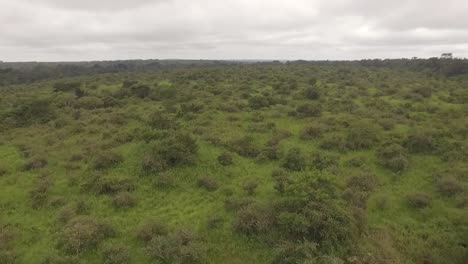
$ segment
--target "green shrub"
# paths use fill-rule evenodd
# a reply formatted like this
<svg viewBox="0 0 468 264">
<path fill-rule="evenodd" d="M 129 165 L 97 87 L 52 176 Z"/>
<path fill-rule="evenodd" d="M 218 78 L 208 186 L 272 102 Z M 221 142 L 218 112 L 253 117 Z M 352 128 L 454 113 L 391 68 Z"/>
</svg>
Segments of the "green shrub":
<svg viewBox="0 0 468 264">
<path fill-rule="evenodd" d="M 205 189 L 209 191 L 214 191 L 218 189 L 219 187 L 219 185 L 215 178 L 214 178 L 210 176 L 202 176 L 204 177 L 200 177 L 197 181 L 197 185 L 200 187 Z"/>
<path fill-rule="evenodd" d="M 318 117 L 320 116 L 322 112 L 321 107 L 319 104 L 315 103 L 314 104 L 310 103 L 306 103 L 306 104 L 299 105 L 296 109 L 296 111 L 299 116 L 306 117 Z"/>
<path fill-rule="evenodd" d="M 69 221 L 65 227 L 61 235 L 61 244 L 64 250 L 70 253 L 79 254 L 88 250 L 96 248 L 97 245 L 106 238 L 110 237 L 114 234 L 114 230 L 107 224 L 100 221 L 93 217 L 89 216 L 78 216 Z"/>
<path fill-rule="evenodd" d="M 254 203 L 254 200 L 252 198 L 248 197 L 237 198 L 235 197 L 228 197 L 224 202 L 225 208 L 228 210 L 238 210 L 249 206 Z"/>
<path fill-rule="evenodd" d="M 176 122 L 166 113 L 162 111 L 156 111 L 152 113 L 151 113 L 148 119 L 148 125 L 153 128 L 156 129 L 168 129 L 175 128 L 176 126 Z"/>
<path fill-rule="evenodd" d="M 35 156 L 31 158 L 24 164 L 23 169 L 26 170 L 33 170 L 43 168 L 46 166 L 47 166 L 48 162 L 46 158 L 44 157 L 39 156 Z"/>
<path fill-rule="evenodd" d="M 406 196 L 406 199 L 409 206 L 415 208 L 419 208 L 417 209 L 429 207 L 431 204 L 431 198 L 428 194 L 419 192 L 415 192 L 417 193 L 411 193 Z"/>
<path fill-rule="evenodd" d="M 156 187 L 165 188 L 174 187 L 175 185 L 175 179 L 174 174 L 167 172 L 162 172 L 158 174 L 154 182 L 154 184 Z"/>
<path fill-rule="evenodd" d="M 338 155 L 332 154 L 327 153 L 319 151 L 317 151 L 311 154 L 311 166 L 316 169 L 321 170 L 323 170 L 334 167 L 338 165 L 339 157 Z"/>
<path fill-rule="evenodd" d="M 122 192 L 120 192 L 115 195 L 112 200 L 112 203 L 114 207 L 119 208 L 130 208 L 136 206 L 137 202 L 136 198 L 130 192 L 126 191 Z"/>
<path fill-rule="evenodd" d="M 418 130 L 411 132 L 408 136 L 406 140 L 405 145 L 408 149 L 410 151 L 414 153 L 429 153 L 433 152 L 436 148 L 436 144 L 432 134 L 427 131 Z"/>
<path fill-rule="evenodd" d="M 123 162 L 123 156 L 119 154 L 112 151 L 104 151 L 106 152 L 101 152 L 97 154 L 93 162 L 93 168 L 98 170 L 111 168 Z"/>
<path fill-rule="evenodd" d="M 349 128 L 347 130 L 346 143 L 346 147 L 351 150 L 367 149 L 373 146 L 377 142 L 378 138 L 378 129 L 373 125 L 367 122 L 359 122 L 354 124 Z"/>
<path fill-rule="evenodd" d="M 444 177 L 437 181 L 437 190 L 443 195 L 448 196 L 452 196 L 459 193 L 463 191 L 463 188 L 459 181 L 452 177 L 446 176 L 448 177 Z"/>
<path fill-rule="evenodd" d="M 241 233 L 248 235 L 252 235 L 266 233 L 271 232 L 270 228 L 272 227 L 274 219 L 271 212 L 267 209 L 254 204 L 249 205 L 241 208 L 237 211 L 236 216 L 234 222 L 234 230 Z"/>
<path fill-rule="evenodd" d="M 256 157 L 260 152 L 260 151 L 256 145 L 255 146 L 254 140 L 251 136 L 246 136 L 239 139 L 232 141 L 229 145 L 230 149 L 240 155 L 244 157 Z"/>
<path fill-rule="evenodd" d="M 316 100 L 320 98 L 320 94 L 316 86 L 310 86 L 304 90 L 304 96 L 308 99 L 312 100 Z"/>
<path fill-rule="evenodd" d="M 396 143 L 389 142 L 382 145 L 377 151 L 377 157 L 380 164 L 389 169 L 395 172 L 399 173 L 405 170 L 409 164 L 407 150 L 400 145 Z"/>
<path fill-rule="evenodd" d="M 246 191 L 248 195 L 254 195 L 255 193 L 255 191 L 258 186 L 258 181 L 255 179 L 247 179 L 249 180 L 245 181 L 242 187 L 243 187 L 244 191 Z"/>
<path fill-rule="evenodd" d="M 55 112 L 53 108 L 49 99 L 44 99 L 40 98 L 38 99 L 33 99 L 15 103 L 16 106 L 7 114 L 13 121 L 16 127 L 25 127 L 34 124 L 42 124 L 46 123 L 51 120 L 55 117 Z"/>
<path fill-rule="evenodd" d="M 99 174 L 94 174 L 89 176 L 89 179 L 81 187 L 87 190 L 90 190 L 98 194 L 113 194 L 125 191 L 132 191 L 136 188 L 134 182 L 131 178 L 111 176 L 102 176 Z"/>
<path fill-rule="evenodd" d="M 48 194 L 50 189 L 52 185 L 52 183 L 49 177 L 45 176 L 41 176 L 36 182 L 34 188 L 29 192 L 31 202 L 34 209 L 37 209 L 42 207 L 45 206 L 48 199 Z"/>
<path fill-rule="evenodd" d="M 300 135 L 299 134 L 300 139 L 307 140 L 315 139 L 320 137 L 324 131 L 324 130 L 323 126 L 317 125 L 312 125 L 307 127 L 306 127 L 301 130 Z"/>
<path fill-rule="evenodd" d="M 277 264 L 285 264 L 308 263 L 318 263 L 317 258 L 319 251 L 318 246 L 316 243 L 305 240 L 296 243 L 291 241 L 281 241 L 278 246 L 276 246 L 273 252 L 274 254 L 272 263 Z M 340 262 L 335 262 L 337 264 Z"/>
<path fill-rule="evenodd" d="M 155 219 L 151 219 L 147 220 L 137 229 L 136 234 L 137 239 L 141 241 L 146 243 L 150 241 L 155 237 L 161 236 L 165 236 L 169 233 L 169 229 L 168 228 L 162 221 Z"/>
<path fill-rule="evenodd" d="M 81 82 L 77 81 L 62 81 L 60 82 L 55 82 L 53 85 L 54 92 L 66 92 L 75 91 L 73 90 L 78 89 L 82 86 Z"/>
<path fill-rule="evenodd" d="M 84 96 L 76 100 L 75 105 L 74 103 L 75 108 L 81 108 L 89 110 L 91 110 L 99 108 L 104 107 L 104 101 L 98 97 L 94 96 Z"/>
<path fill-rule="evenodd" d="M 202 242 L 191 233 L 187 231 L 176 231 L 178 232 L 171 233 L 165 236 L 157 236 L 152 238 L 147 245 L 146 250 L 150 257 L 157 263 L 191 264 L 201 263 L 205 263 L 205 248 Z"/>
<path fill-rule="evenodd" d="M 196 140 L 186 133 L 176 133 L 169 137 L 162 140 L 156 144 L 154 144 L 144 156 L 142 167 L 145 172 L 150 173 L 160 172 L 172 167 L 183 165 L 188 165 L 194 163 L 197 157 L 198 147 Z"/>
<path fill-rule="evenodd" d="M 223 152 L 223 153 L 219 155 L 217 159 L 219 163 L 220 164 L 224 166 L 232 165 L 233 161 L 233 159 L 232 155 L 228 152 Z"/>
<path fill-rule="evenodd" d="M 103 263 L 106 264 L 127 264 L 131 263 L 131 258 L 130 251 L 128 247 L 122 244 L 109 244 L 104 246 L 102 250 L 101 250 L 103 258 Z"/>
<path fill-rule="evenodd" d="M 306 157 L 302 153 L 301 149 L 297 148 L 291 148 L 288 152 L 282 165 L 284 168 L 295 171 L 300 171 L 305 169 L 306 167 Z"/>
<path fill-rule="evenodd" d="M 333 132 L 327 134 L 323 136 L 322 140 L 320 142 L 320 148 L 328 150 L 335 149 L 343 152 L 347 150 L 347 146 L 346 137 L 339 133 Z"/>
</svg>

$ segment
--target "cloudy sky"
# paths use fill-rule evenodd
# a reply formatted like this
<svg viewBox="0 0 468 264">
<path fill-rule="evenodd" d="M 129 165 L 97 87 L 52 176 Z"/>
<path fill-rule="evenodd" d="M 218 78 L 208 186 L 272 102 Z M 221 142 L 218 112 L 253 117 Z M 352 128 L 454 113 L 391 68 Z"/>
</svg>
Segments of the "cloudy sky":
<svg viewBox="0 0 468 264">
<path fill-rule="evenodd" d="M 459 57 L 468 57 L 468 0 L 393 0 L 389 1 L 367 0 L 0 0 L 0 61 L 50 61 L 169 58 L 204 59 L 340 59 L 426 57 L 438 56 L 444 52 L 452 52 Z"/>
</svg>

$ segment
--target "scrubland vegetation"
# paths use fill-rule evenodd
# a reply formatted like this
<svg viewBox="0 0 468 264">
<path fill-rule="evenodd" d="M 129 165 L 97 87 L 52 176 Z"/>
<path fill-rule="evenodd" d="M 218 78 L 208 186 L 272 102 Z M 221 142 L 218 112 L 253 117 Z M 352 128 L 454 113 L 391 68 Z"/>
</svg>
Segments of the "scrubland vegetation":
<svg viewBox="0 0 468 264">
<path fill-rule="evenodd" d="M 217 63 L 164 67 L 159 64 L 126 64 L 97 67 L 58 65 L 40 67 L 1 69 L 0 96 L 0 263 L 271 263 L 426 263 L 468 263 L 468 75 L 465 61 L 431 59 L 408 61 L 318 62 L 264 63 Z"/>
</svg>

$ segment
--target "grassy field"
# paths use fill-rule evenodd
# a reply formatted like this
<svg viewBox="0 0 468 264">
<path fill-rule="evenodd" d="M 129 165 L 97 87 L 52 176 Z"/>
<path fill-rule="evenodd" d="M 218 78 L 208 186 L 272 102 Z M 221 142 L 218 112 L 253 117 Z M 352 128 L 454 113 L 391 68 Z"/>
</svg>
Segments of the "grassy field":
<svg viewBox="0 0 468 264">
<path fill-rule="evenodd" d="M 341 65 L 265 64 L 237 65 L 94 75 L 48 80 L 19 85 L 5 85 L 0 91 L 0 263 L 467 263 L 468 259 L 468 76 L 447 77 L 397 69 Z"/>
</svg>

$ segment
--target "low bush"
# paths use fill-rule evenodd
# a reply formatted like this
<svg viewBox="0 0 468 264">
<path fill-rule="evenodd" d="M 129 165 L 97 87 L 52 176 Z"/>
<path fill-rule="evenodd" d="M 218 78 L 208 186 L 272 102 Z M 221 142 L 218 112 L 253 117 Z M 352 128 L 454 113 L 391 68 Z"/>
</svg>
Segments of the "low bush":
<svg viewBox="0 0 468 264">
<path fill-rule="evenodd" d="M 220 164 L 224 166 L 232 165 L 233 163 L 233 159 L 232 155 L 228 152 L 224 152 L 220 154 L 217 159 L 219 163 Z"/>
<path fill-rule="evenodd" d="M 396 143 L 389 142 L 382 145 L 377 151 L 377 157 L 380 164 L 394 172 L 399 173 L 405 170 L 409 164 L 407 150 L 400 145 Z"/>
<path fill-rule="evenodd" d="M 113 194 L 125 191 L 129 192 L 134 190 L 135 186 L 134 181 L 130 178 L 111 176 L 103 176 L 99 174 L 93 174 L 95 175 L 90 175 L 88 180 L 81 187 L 87 190 L 90 190 L 98 194 Z"/>
<path fill-rule="evenodd" d="M 122 244 L 109 244 L 104 246 L 101 250 L 104 264 L 127 264 L 131 263 L 131 258 L 130 251 L 128 247 Z"/>
<path fill-rule="evenodd" d="M 304 91 L 304 95 L 307 99 L 314 100 L 318 100 L 320 98 L 320 94 L 316 86 L 308 86 Z"/>
<path fill-rule="evenodd" d="M 46 158 L 44 157 L 39 156 L 35 156 L 31 158 L 24 164 L 23 169 L 26 170 L 33 170 L 42 168 L 46 166 L 47 166 L 48 162 Z"/>
<path fill-rule="evenodd" d="M 113 228 L 107 224 L 102 222 L 95 218 L 90 216 L 79 216 L 70 220 L 65 227 L 62 233 L 61 238 L 61 245 L 65 251 L 75 254 L 79 254 L 88 250 L 96 248 L 96 247 L 100 242 L 114 234 Z"/>
<path fill-rule="evenodd" d="M 442 195 L 447 196 L 453 196 L 463 191 L 463 187 L 459 181 L 452 177 L 447 176 L 442 178 L 437 181 L 437 189 Z"/>
<path fill-rule="evenodd" d="M 169 172 L 162 172 L 157 175 L 155 181 L 154 179 L 154 184 L 156 187 L 165 188 L 174 187 L 176 183 L 175 175 Z"/>
<path fill-rule="evenodd" d="M 107 169 L 118 165 L 119 164 L 123 162 L 123 156 L 119 154 L 112 151 L 107 151 L 99 153 L 98 153 L 94 159 L 93 164 L 93 168 L 99 170 L 103 169 Z"/>
<path fill-rule="evenodd" d="M 274 222 L 274 218 L 271 211 L 269 209 L 253 204 L 246 206 L 241 208 L 237 211 L 234 222 L 234 230 L 243 234 L 252 235 L 264 233 L 268 233 Z"/>
<path fill-rule="evenodd" d="M 431 204 L 431 198 L 428 194 L 419 192 L 415 192 L 417 193 L 411 193 L 407 195 L 406 194 L 406 199 L 409 206 L 413 208 L 417 208 L 419 209 L 429 207 Z"/>
<path fill-rule="evenodd" d="M 137 229 L 136 234 L 137 239 L 141 241 L 146 243 L 150 241 L 155 237 L 160 236 L 166 236 L 169 232 L 169 230 L 167 226 L 161 221 L 157 219 L 148 219 Z"/>
<path fill-rule="evenodd" d="M 240 138 L 231 142 L 230 141 L 229 147 L 231 150 L 244 157 L 248 157 L 253 158 L 257 156 L 260 152 L 259 148 L 255 145 L 254 140 L 253 138 L 249 136 L 245 136 L 245 137 Z"/>
<path fill-rule="evenodd" d="M 259 185 L 257 180 L 255 179 L 247 179 L 249 180 L 245 181 L 242 187 L 247 194 L 250 195 L 254 195 L 256 190 L 258 186 Z"/>
<path fill-rule="evenodd" d="M 33 188 L 29 193 L 31 202 L 34 209 L 37 209 L 42 207 L 46 205 L 48 198 L 48 194 L 50 189 L 52 185 L 52 182 L 48 176 L 42 174 L 36 182 Z"/>
<path fill-rule="evenodd" d="M 119 208 L 131 208 L 135 206 L 136 206 L 137 202 L 136 197 L 135 199 L 134 195 L 127 191 L 123 191 L 125 192 L 120 192 L 115 195 L 112 200 L 112 203 L 114 207 Z"/>
<path fill-rule="evenodd" d="M 315 103 L 308 103 L 300 105 L 296 108 L 296 112 L 298 116 L 305 117 L 318 117 L 320 116 L 322 112 L 321 107 L 319 104 Z"/>
<path fill-rule="evenodd" d="M 218 189 L 219 187 L 219 185 L 216 179 L 210 176 L 202 176 L 204 177 L 200 177 L 197 181 L 197 185 L 200 187 L 205 189 L 209 191 L 214 191 Z"/>
<path fill-rule="evenodd" d="M 379 130 L 372 124 L 368 122 L 361 121 L 361 122 L 354 123 L 347 129 L 346 142 L 346 147 L 351 150 L 355 150 L 368 149 L 376 143 L 378 139 Z"/>
<path fill-rule="evenodd" d="M 187 264 L 206 263 L 205 257 L 206 253 L 206 249 L 201 240 L 197 238 L 194 234 L 188 231 L 183 230 L 177 231 L 164 236 L 155 236 L 147 243 L 146 250 L 149 256 L 157 263 L 174 263 Z"/>
<path fill-rule="evenodd" d="M 306 167 L 306 158 L 305 156 L 299 148 L 291 148 L 287 153 L 284 161 L 282 165 L 285 168 L 294 171 L 300 171 L 305 169 Z"/>
<path fill-rule="evenodd" d="M 319 144 L 320 148 L 327 150 L 335 149 L 336 150 L 341 151 L 343 152 L 348 150 L 347 147 L 346 137 L 339 133 L 333 132 L 325 135 L 323 137 Z"/>
<path fill-rule="evenodd" d="M 319 170 L 323 170 L 334 167 L 338 165 L 339 157 L 339 156 L 335 154 L 331 154 L 319 151 L 315 151 L 317 152 L 312 153 L 311 158 L 311 162 L 310 162 L 312 167 Z"/>
<path fill-rule="evenodd" d="M 321 137 L 322 133 L 324 132 L 324 128 L 322 126 L 318 125 L 312 125 L 306 127 L 301 130 L 300 135 L 299 134 L 300 139 L 307 140 L 315 139 Z"/>
<path fill-rule="evenodd" d="M 172 117 L 168 114 L 162 111 L 156 111 L 151 114 L 150 115 L 148 119 L 148 125 L 153 128 L 158 129 L 169 129 L 174 128 L 176 127 L 176 123 Z"/>
</svg>

